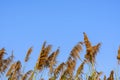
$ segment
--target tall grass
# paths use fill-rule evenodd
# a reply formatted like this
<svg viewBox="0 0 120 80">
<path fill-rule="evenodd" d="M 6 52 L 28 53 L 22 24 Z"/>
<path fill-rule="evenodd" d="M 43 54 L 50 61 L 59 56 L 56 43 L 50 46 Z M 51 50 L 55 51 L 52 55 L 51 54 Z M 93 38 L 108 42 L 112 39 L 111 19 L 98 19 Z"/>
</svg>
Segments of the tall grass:
<svg viewBox="0 0 120 80">
<path fill-rule="evenodd" d="M 71 51 L 69 56 L 68 57 L 67 61 L 63 62 L 59 64 L 57 64 L 57 56 L 58 56 L 60 52 L 59 47 L 56 51 L 52 52 L 52 45 L 47 45 L 47 44 L 45 41 L 43 44 L 38 58 L 36 64 L 32 70 L 29 70 L 26 72 L 23 71 L 24 65 L 23 67 L 21 61 L 15 61 L 13 62 L 14 57 L 13 52 L 8 58 L 4 58 L 5 53 L 6 55 L 6 51 L 4 48 L 0 49 L 0 79 L 3 80 L 6 78 L 9 80 L 48 80 L 46 79 L 51 80 L 120 80 L 120 76 L 118 70 L 119 70 L 117 67 L 117 71 L 111 70 L 109 77 L 106 77 L 106 75 L 103 75 L 103 71 L 98 72 L 95 67 L 96 63 L 96 56 L 98 53 L 101 46 L 101 43 L 97 43 L 96 45 L 92 45 L 86 33 L 84 31 L 83 35 L 84 35 L 83 41 L 78 42 L 73 48 Z M 33 47 L 30 47 L 28 50 L 24 60 L 25 62 L 29 62 L 29 57 L 32 52 Z M 120 66 L 120 48 L 119 46 L 118 53 L 117 58 L 116 58 L 118 61 L 118 66 Z M 80 53 L 82 53 L 82 50 L 85 50 L 86 54 L 85 53 L 84 58 L 81 58 Z M 47 78 L 41 75 L 47 70 L 48 74 L 46 75 L 48 76 Z M 85 65 L 87 65 L 89 71 L 88 72 L 90 73 L 86 73 L 85 70 Z M 78 66 L 76 66 L 78 63 L 79 61 L 80 65 Z M 103 79 L 101 76 L 102 74 L 104 77 Z M 3 76 L 4 75 L 6 76 Z"/>
</svg>

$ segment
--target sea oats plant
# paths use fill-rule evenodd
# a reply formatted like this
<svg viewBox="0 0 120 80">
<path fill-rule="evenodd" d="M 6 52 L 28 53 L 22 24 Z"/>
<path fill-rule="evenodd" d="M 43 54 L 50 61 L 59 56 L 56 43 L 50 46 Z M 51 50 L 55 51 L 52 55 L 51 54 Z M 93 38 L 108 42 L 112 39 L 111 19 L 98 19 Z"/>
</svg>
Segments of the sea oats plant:
<svg viewBox="0 0 120 80">
<path fill-rule="evenodd" d="M 9 80 L 120 80 L 120 75 L 118 75 L 118 71 L 116 72 L 113 70 L 111 70 L 109 77 L 106 77 L 106 75 L 104 75 L 103 74 L 103 71 L 98 72 L 95 67 L 96 63 L 96 56 L 98 53 L 101 46 L 101 43 L 97 43 L 96 45 L 92 45 L 86 33 L 84 31 L 83 36 L 84 36 L 83 41 L 78 42 L 73 48 L 70 53 L 67 59 L 67 61 L 63 62 L 58 64 L 57 57 L 57 55 L 58 57 L 60 52 L 59 48 L 56 50 L 52 52 L 52 45 L 47 45 L 46 41 L 44 42 L 40 51 L 40 53 L 37 60 L 36 64 L 32 70 L 28 70 L 27 72 L 22 71 L 24 67 L 21 62 L 20 60 L 16 61 L 13 61 L 14 57 L 13 52 L 12 53 L 8 58 L 4 58 L 5 54 L 6 56 L 6 52 L 5 48 L 0 49 L 0 80 L 8 79 Z M 31 54 L 33 50 L 33 47 L 30 47 L 28 50 L 24 60 L 25 63 L 29 62 L 29 59 Z M 118 67 L 120 64 L 120 48 L 119 46 L 117 58 L 118 62 Z M 36 76 L 41 76 L 44 72 L 45 71 L 47 71 L 49 73 L 45 75 L 49 76 L 47 78 L 43 76 L 42 77 L 38 77 Z M 86 53 L 85 53 L 83 58 L 81 58 L 80 54 L 83 54 L 82 50 L 85 50 Z M 89 71 L 87 72 L 85 72 L 86 67 L 83 67 L 87 65 Z M 80 63 L 80 64 L 78 67 L 77 64 Z M 101 75 L 105 76 L 103 77 L 101 77 Z M 39 75 L 40 73 L 41 75 Z M 6 76 L 3 76 L 4 75 Z"/>
</svg>

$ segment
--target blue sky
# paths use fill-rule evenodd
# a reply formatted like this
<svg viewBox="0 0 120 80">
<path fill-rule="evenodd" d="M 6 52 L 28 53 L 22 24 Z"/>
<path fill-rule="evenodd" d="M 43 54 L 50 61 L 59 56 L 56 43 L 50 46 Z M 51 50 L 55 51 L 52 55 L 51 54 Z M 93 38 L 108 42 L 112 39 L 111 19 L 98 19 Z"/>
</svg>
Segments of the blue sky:
<svg viewBox="0 0 120 80">
<path fill-rule="evenodd" d="M 119 0 L 37 0 L 32 1 L 30 0 L 2 0 L 0 3 L 0 48 L 4 47 L 7 51 L 10 54 L 13 49 L 14 51 L 15 59 L 23 61 L 24 58 L 29 47 L 33 46 L 33 53 L 31 56 L 30 63 L 28 63 L 29 66 L 33 66 L 34 62 L 38 56 L 41 48 L 42 43 L 46 40 L 48 44 L 52 44 L 53 46 L 53 51 L 60 47 L 60 53 L 59 57 L 60 61 L 65 61 L 67 56 L 69 55 L 69 53 L 74 45 L 78 42 L 83 40 L 83 32 L 86 32 L 90 40 L 93 44 L 94 45 L 101 41 L 102 45 L 99 53 L 97 56 L 97 69 L 99 70 L 103 70 L 107 75 L 111 70 L 116 68 L 116 58 L 118 47 L 120 44 L 120 4 L 119 6 L 120 2 Z"/>
</svg>

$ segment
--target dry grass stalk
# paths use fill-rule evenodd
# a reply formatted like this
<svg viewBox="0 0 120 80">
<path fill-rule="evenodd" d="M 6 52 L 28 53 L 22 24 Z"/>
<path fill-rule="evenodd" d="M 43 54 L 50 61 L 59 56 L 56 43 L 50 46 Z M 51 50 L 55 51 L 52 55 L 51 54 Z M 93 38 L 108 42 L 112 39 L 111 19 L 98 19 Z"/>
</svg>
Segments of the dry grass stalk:
<svg viewBox="0 0 120 80">
<path fill-rule="evenodd" d="M 13 76 L 17 78 L 21 77 L 21 68 L 22 66 L 20 61 L 17 61 L 15 64 L 15 68 L 13 74 Z"/>
<path fill-rule="evenodd" d="M 35 72 L 33 70 L 29 78 L 27 79 L 29 80 L 33 80 L 33 79 Z"/>
<path fill-rule="evenodd" d="M 76 76 L 77 79 L 78 77 L 82 72 L 85 62 L 84 62 L 78 67 L 77 71 Z"/>
<path fill-rule="evenodd" d="M 4 67 L 3 62 L 3 58 L 5 53 L 5 49 L 3 47 L 0 51 L 0 73 L 2 73 L 3 69 L 3 65 Z"/>
<path fill-rule="evenodd" d="M 46 45 L 46 41 L 45 40 L 42 46 L 42 51 L 44 49 Z"/>
<path fill-rule="evenodd" d="M 120 46 L 119 46 L 117 58 L 118 60 L 118 64 L 120 64 Z"/>
<path fill-rule="evenodd" d="M 99 43 L 91 48 L 93 48 L 93 56 L 95 57 L 97 53 L 98 52 L 101 45 L 101 43 Z"/>
<path fill-rule="evenodd" d="M 5 53 L 5 49 L 3 47 L 0 51 L 0 62 L 2 60 Z"/>
<path fill-rule="evenodd" d="M 87 52 L 85 56 L 86 59 L 92 63 L 96 62 L 95 61 L 95 57 L 98 51 L 99 51 L 100 43 L 95 46 L 88 48 L 86 52 Z"/>
<path fill-rule="evenodd" d="M 91 76 L 89 76 L 88 80 L 100 80 L 100 76 L 102 75 L 102 72 L 100 72 L 94 71 Z"/>
<path fill-rule="evenodd" d="M 100 80 L 100 76 L 102 75 L 102 72 L 96 72 L 95 80 Z"/>
<path fill-rule="evenodd" d="M 82 47 L 80 43 L 78 43 L 72 50 L 70 56 L 71 54 L 71 58 L 72 57 L 76 60 L 78 57 L 80 59 L 79 53 L 82 49 Z"/>
<path fill-rule="evenodd" d="M 21 71 L 20 73 L 21 67 L 21 63 L 22 62 L 18 61 L 13 64 L 12 65 L 8 72 L 7 72 L 6 76 L 9 76 L 9 80 L 19 80 L 21 77 Z"/>
<path fill-rule="evenodd" d="M 67 67 L 63 74 L 61 76 L 61 80 L 63 76 L 64 77 L 67 79 L 72 79 L 73 77 L 73 73 L 75 69 L 76 63 L 76 61 L 70 57 L 69 56 L 67 63 L 66 62 Z"/>
<path fill-rule="evenodd" d="M 30 70 L 23 75 L 21 80 L 27 80 L 28 76 L 30 76 L 33 71 L 31 70 Z"/>
<path fill-rule="evenodd" d="M 94 49 L 93 54 L 94 55 L 96 55 L 99 50 L 99 49 L 101 45 L 101 43 L 96 44 L 98 45 L 93 46 L 93 51 Z"/>
<path fill-rule="evenodd" d="M 85 57 L 91 64 L 95 63 L 95 57 L 97 53 L 99 50 L 101 44 L 99 42 L 97 45 L 93 46 L 91 44 L 85 32 L 84 35 L 84 41 L 86 48 L 86 53 Z"/>
<path fill-rule="evenodd" d="M 106 80 L 114 80 L 114 71 L 112 70 L 108 79 Z"/>
<path fill-rule="evenodd" d="M 59 53 L 59 49 L 58 49 L 50 55 L 47 60 L 48 64 L 46 65 L 49 65 L 50 73 L 54 72 L 53 71 L 53 67 L 56 63 L 57 61 L 56 60 L 57 56 Z"/>
<path fill-rule="evenodd" d="M 7 77 L 11 75 L 15 67 L 15 63 L 13 63 L 10 67 L 6 75 Z"/>
<path fill-rule="evenodd" d="M 5 72 L 9 66 L 13 59 L 13 53 L 12 55 L 5 59 L 2 58 L 0 61 L 0 73 L 5 73 Z M 3 52 L 4 54 L 4 51 L 0 51 Z"/>
<path fill-rule="evenodd" d="M 83 33 L 84 37 L 84 41 L 86 48 L 90 48 L 91 47 L 91 43 L 88 38 L 85 32 Z"/>
<path fill-rule="evenodd" d="M 9 66 L 13 59 L 13 55 L 12 55 L 6 59 L 2 60 L 2 66 L 0 67 L 0 71 L 3 72 L 7 71 L 6 70 Z"/>
<path fill-rule="evenodd" d="M 95 60 L 95 56 L 97 55 L 97 51 L 98 52 L 101 45 L 101 43 L 99 43 L 91 48 L 93 49 L 91 50 L 94 50 L 90 53 L 93 53 L 89 55 L 91 55 L 93 59 L 92 61 L 94 64 Z"/>
<path fill-rule="evenodd" d="M 19 71 L 20 70 L 22 66 L 20 61 L 17 61 L 15 64 L 15 71 Z"/>
<path fill-rule="evenodd" d="M 33 47 L 30 47 L 27 52 L 25 59 L 25 61 L 26 63 L 29 59 L 29 57 L 32 51 L 33 51 Z"/>
<path fill-rule="evenodd" d="M 67 69 L 70 74 L 72 74 L 74 70 L 76 65 L 76 61 L 70 57 L 69 58 L 67 62 Z"/>
<path fill-rule="evenodd" d="M 66 73 L 66 71 L 61 75 L 59 80 L 75 80 L 71 78 L 73 77 L 71 76 L 70 75 Z"/>
<path fill-rule="evenodd" d="M 92 63 L 93 59 L 92 55 L 93 53 L 93 49 L 91 44 L 88 38 L 86 33 L 84 31 L 83 35 L 84 33 L 84 41 L 86 48 L 86 53 L 85 58 Z"/>
<path fill-rule="evenodd" d="M 45 46 L 46 42 L 44 42 L 41 50 L 40 55 L 36 64 L 35 68 L 40 71 L 44 68 L 43 67 L 47 66 L 46 65 L 46 63 L 48 56 L 49 52 L 50 53 L 52 46 L 50 45 L 49 44 L 46 48 Z"/>
<path fill-rule="evenodd" d="M 57 77 L 60 72 L 63 73 L 63 71 L 65 66 L 65 63 L 64 62 L 60 64 L 54 71 L 54 76 Z M 62 72 L 61 71 L 62 71 Z"/>
</svg>

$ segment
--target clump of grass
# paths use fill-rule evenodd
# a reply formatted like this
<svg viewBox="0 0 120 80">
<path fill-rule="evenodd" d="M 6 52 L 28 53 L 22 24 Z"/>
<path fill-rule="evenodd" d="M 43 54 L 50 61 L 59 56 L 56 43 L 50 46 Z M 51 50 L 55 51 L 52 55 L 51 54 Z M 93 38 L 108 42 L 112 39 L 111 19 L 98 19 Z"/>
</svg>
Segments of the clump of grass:
<svg viewBox="0 0 120 80">
<path fill-rule="evenodd" d="M 107 76 L 105 74 L 103 79 L 101 77 L 103 71 L 98 72 L 95 67 L 96 59 L 96 55 L 98 54 L 101 44 L 102 43 L 95 44 L 97 45 L 92 45 L 92 44 L 89 39 L 86 33 L 84 31 L 83 36 L 84 34 L 84 40 L 76 44 L 70 52 L 70 54 L 68 57 L 67 61 L 63 62 L 58 65 L 57 56 L 58 56 L 60 52 L 59 48 L 56 50 L 52 52 L 52 45 L 45 45 L 47 44 L 46 41 L 44 42 L 40 51 L 40 53 L 35 66 L 34 69 L 28 71 L 24 73 L 22 70 L 23 67 L 21 61 L 14 61 L 13 63 L 14 56 L 12 51 L 12 53 L 8 58 L 4 58 L 4 56 L 6 53 L 6 52 L 5 48 L 0 49 L 0 77 L 2 80 L 2 75 L 6 74 L 4 75 L 6 76 L 8 80 L 115 80 L 119 80 L 120 75 L 115 76 L 114 71 L 112 70 L 109 77 L 105 77 Z M 33 47 L 30 47 L 27 52 L 24 61 L 27 62 L 29 61 L 30 55 L 32 53 L 33 49 Z M 47 73 L 48 77 L 47 78 L 45 77 L 41 77 L 39 78 L 35 76 L 41 76 L 38 74 L 42 74 L 44 73 L 43 71 L 44 69 L 47 70 L 48 74 Z M 86 54 L 85 54 L 83 59 L 82 60 L 80 54 L 84 49 L 84 45 L 85 47 Z M 118 66 L 120 63 L 120 48 L 119 46 L 117 58 L 118 60 Z M 84 71 L 84 67 L 87 63 L 88 66 L 86 67 L 90 68 L 89 74 Z M 78 66 L 76 66 L 79 61 L 80 65 Z"/>
</svg>

